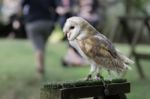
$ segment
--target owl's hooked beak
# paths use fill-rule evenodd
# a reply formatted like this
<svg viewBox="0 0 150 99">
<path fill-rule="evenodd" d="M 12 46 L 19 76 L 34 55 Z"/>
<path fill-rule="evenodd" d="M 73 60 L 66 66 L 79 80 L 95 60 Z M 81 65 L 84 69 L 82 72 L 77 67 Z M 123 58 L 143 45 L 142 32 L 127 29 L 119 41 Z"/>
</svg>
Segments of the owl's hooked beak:
<svg viewBox="0 0 150 99">
<path fill-rule="evenodd" d="M 75 39 L 75 35 L 71 35 L 71 32 L 69 32 L 65 35 L 67 35 L 67 39 L 70 41 L 73 41 Z"/>
<path fill-rule="evenodd" d="M 69 31 L 67 34 L 67 38 L 70 38 L 71 33 Z"/>
<path fill-rule="evenodd" d="M 68 39 L 69 39 L 71 34 L 72 33 L 69 32 L 65 33 Z"/>
<path fill-rule="evenodd" d="M 65 31 L 64 33 L 68 40 L 72 40 L 70 39 L 71 33 L 69 31 Z"/>
<path fill-rule="evenodd" d="M 66 38 L 70 41 L 71 41 L 75 40 L 79 35 L 79 33 L 78 32 L 74 33 L 68 31 L 68 32 L 63 33 L 68 37 Z"/>
</svg>

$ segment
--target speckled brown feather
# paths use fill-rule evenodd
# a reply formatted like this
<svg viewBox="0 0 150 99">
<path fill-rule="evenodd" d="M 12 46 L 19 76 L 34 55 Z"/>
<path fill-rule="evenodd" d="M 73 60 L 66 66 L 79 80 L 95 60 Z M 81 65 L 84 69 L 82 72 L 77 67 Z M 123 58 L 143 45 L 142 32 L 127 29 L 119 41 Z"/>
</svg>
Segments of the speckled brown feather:
<svg viewBox="0 0 150 99">
<path fill-rule="evenodd" d="M 99 65 L 104 66 L 106 68 L 113 69 L 117 69 L 118 72 L 122 71 L 123 67 L 124 69 L 123 65 L 123 63 L 122 65 L 120 61 L 119 63 L 117 56 L 118 58 L 116 51 L 110 41 L 109 40 L 102 36 L 102 38 L 100 38 L 98 37 L 102 34 L 98 34 L 96 35 L 90 36 L 85 38 L 81 40 L 78 40 L 79 45 L 81 49 L 87 56 L 93 60 Z"/>
</svg>

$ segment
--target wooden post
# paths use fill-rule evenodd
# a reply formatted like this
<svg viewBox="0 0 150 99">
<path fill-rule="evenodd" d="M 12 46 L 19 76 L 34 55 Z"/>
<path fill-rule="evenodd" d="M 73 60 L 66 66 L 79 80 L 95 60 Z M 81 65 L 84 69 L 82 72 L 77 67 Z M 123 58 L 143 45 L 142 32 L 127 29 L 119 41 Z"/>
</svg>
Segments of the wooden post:
<svg viewBox="0 0 150 99">
<path fill-rule="evenodd" d="M 126 80 L 118 79 L 120 80 L 116 79 L 118 80 L 113 80 L 112 82 L 108 81 L 105 81 L 106 86 L 105 87 L 101 81 L 79 81 L 75 82 L 63 83 L 44 84 L 42 89 L 41 90 L 41 99 L 75 99 L 84 98 L 93 97 L 93 99 L 126 99 L 125 93 L 129 93 L 130 91 L 130 82 L 129 84 Z M 99 98 L 100 97 L 102 98 Z"/>
</svg>

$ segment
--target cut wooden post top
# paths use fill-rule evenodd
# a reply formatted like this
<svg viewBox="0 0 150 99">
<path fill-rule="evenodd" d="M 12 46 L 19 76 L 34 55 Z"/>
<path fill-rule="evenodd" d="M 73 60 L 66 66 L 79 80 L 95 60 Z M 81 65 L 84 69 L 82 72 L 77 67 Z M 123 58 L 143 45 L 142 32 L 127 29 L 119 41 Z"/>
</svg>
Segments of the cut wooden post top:
<svg viewBox="0 0 150 99">
<path fill-rule="evenodd" d="M 105 81 L 105 84 L 117 84 L 121 83 L 119 84 L 123 83 L 127 83 L 127 80 L 125 79 L 114 79 L 111 81 L 107 80 L 106 79 L 103 83 L 101 80 L 93 80 L 87 81 L 81 80 L 77 81 L 73 81 L 59 82 L 48 82 L 43 84 L 42 88 L 55 89 L 70 88 L 79 87 L 90 86 L 103 85 L 103 84 Z"/>
</svg>

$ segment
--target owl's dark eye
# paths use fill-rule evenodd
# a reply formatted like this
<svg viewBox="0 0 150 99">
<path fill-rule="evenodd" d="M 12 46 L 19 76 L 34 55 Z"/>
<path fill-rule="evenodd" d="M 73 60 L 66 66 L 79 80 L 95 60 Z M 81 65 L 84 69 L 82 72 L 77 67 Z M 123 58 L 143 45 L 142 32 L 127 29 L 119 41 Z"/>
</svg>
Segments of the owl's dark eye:
<svg viewBox="0 0 150 99">
<path fill-rule="evenodd" d="M 71 26 L 70 29 L 74 29 L 74 26 Z"/>
</svg>

